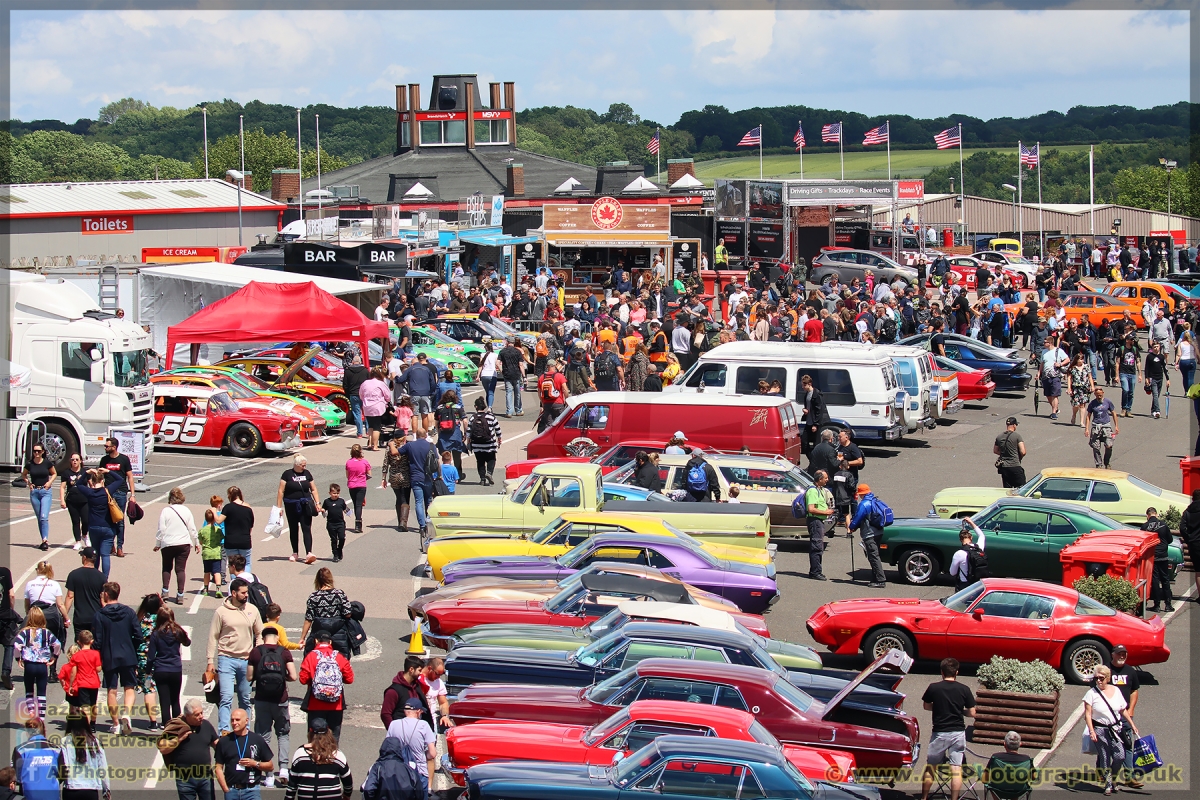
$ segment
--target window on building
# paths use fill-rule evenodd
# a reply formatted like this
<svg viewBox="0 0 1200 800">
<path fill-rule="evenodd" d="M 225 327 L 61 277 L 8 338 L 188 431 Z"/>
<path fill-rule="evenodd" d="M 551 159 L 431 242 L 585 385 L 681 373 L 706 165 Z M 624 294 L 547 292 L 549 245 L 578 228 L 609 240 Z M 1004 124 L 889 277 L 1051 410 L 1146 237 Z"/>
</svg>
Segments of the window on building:
<svg viewBox="0 0 1200 800">
<path fill-rule="evenodd" d="M 466 144 L 466 120 L 449 120 L 447 121 L 420 121 L 420 136 L 422 145 L 457 144 Z"/>
</svg>

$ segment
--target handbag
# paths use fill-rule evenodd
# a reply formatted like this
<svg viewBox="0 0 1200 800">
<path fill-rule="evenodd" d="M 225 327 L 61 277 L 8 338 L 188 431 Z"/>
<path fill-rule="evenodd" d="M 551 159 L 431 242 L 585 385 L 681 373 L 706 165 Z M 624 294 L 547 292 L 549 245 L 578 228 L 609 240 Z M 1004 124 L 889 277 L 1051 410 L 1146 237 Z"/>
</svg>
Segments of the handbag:
<svg viewBox="0 0 1200 800">
<path fill-rule="evenodd" d="M 221 701 L 221 692 L 218 677 L 216 672 L 212 670 L 206 670 L 203 674 L 203 687 L 205 695 L 205 701 L 213 705 L 218 705 Z"/>
<path fill-rule="evenodd" d="M 1165 765 L 1159 754 L 1154 735 L 1150 734 L 1137 739 L 1133 746 L 1133 761 L 1135 769 L 1145 772 L 1161 768 Z"/>
<path fill-rule="evenodd" d="M 111 496 L 106 489 L 106 495 L 108 499 L 108 508 L 110 520 L 114 523 L 121 523 L 124 519 L 124 514 L 116 502 Z"/>
<path fill-rule="evenodd" d="M 1105 726 L 1111 728 L 1115 727 L 1119 738 L 1126 752 L 1131 751 L 1133 746 L 1133 733 L 1131 728 L 1125 724 L 1124 720 L 1112 709 L 1111 705 L 1103 693 L 1104 692 L 1098 692 L 1111 714 L 1116 720 L 1115 725 Z"/>
</svg>

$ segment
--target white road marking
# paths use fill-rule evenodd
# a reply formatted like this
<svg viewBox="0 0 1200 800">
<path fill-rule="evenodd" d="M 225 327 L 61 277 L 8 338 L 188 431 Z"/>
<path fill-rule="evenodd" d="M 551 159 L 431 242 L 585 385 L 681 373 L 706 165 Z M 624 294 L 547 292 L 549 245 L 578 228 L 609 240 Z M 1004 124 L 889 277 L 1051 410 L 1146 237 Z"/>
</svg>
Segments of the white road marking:
<svg viewBox="0 0 1200 800">
<path fill-rule="evenodd" d="M 192 655 L 190 645 L 186 646 L 181 645 L 180 652 L 182 661 L 191 661 Z M 189 640 L 192 638 L 193 630 L 192 626 L 187 626 L 185 625 L 181 627 L 188 636 Z"/>
<path fill-rule="evenodd" d="M 536 433 L 536 429 L 532 429 L 512 436 L 507 436 L 503 437 L 503 442 L 508 443 L 532 434 Z"/>
<path fill-rule="evenodd" d="M 198 593 L 194 596 L 187 612 L 188 615 L 193 615 L 197 614 L 203 599 L 203 594 Z"/>
</svg>

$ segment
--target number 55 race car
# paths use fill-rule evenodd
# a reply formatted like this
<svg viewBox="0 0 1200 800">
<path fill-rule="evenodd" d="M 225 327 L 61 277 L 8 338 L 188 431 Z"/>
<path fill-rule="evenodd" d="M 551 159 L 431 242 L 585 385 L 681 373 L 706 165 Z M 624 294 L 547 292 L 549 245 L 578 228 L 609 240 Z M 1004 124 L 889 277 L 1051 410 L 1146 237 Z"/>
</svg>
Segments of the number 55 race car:
<svg viewBox="0 0 1200 800">
<path fill-rule="evenodd" d="M 154 384 L 156 446 L 212 450 L 228 450 L 230 454 L 239 457 L 254 457 L 265 451 L 278 452 L 291 450 L 301 446 L 298 430 L 300 422 L 297 418 L 268 408 L 248 405 L 240 408 L 227 392 L 204 387 L 162 384 Z"/>
</svg>

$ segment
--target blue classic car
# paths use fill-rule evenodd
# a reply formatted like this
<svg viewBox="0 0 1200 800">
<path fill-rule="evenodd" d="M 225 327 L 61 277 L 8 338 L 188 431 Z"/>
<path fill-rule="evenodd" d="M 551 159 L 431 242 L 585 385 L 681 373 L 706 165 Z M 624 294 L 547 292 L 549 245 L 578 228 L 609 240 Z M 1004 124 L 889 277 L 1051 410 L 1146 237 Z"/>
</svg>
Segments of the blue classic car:
<svg viewBox="0 0 1200 800">
<path fill-rule="evenodd" d="M 998 391 L 1024 391 L 1028 386 L 1032 377 L 1027 364 L 1017 350 L 997 348 L 975 339 L 951 333 L 944 333 L 946 356 L 973 369 L 990 370 Z M 913 335 L 900 341 L 900 345 L 919 347 L 930 351 L 930 333 Z"/>
<path fill-rule="evenodd" d="M 879 788 L 856 784 L 851 789 L 823 781 L 811 782 L 777 748 L 764 744 L 706 737 L 665 735 L 610 766 L 523 761 L 490 763 L 467 769 L 468 797 L 472 800 L 552 800 L 573 796 L 599 800 L 618 800 L 637 797 L 658 797 L 691 800 L 701 798 L 787 798 L 791 800 L 879 800 Z"/>
</svg>

